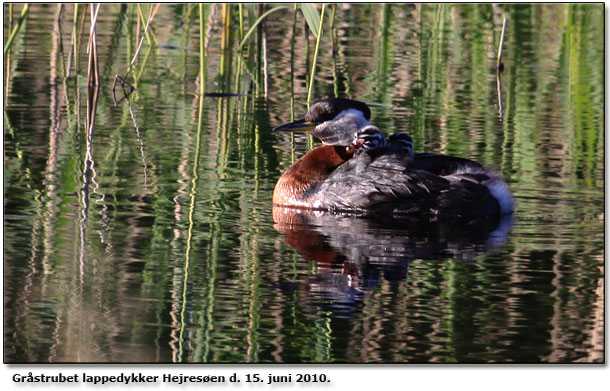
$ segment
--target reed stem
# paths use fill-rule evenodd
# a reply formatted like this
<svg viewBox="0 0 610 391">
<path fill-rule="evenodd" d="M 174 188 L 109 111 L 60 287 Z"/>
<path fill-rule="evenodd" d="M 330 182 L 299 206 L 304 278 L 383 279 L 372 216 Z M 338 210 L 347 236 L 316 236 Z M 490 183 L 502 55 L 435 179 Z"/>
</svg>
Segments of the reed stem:
<svg viewBox="0 0 610 391">
<path fill-rule="evenodd" d="M 3 54 L 6 56 L 10 49 L 14 40 L 22 25 L 24 21 L 27 16 L 29 9 L 29 4 L 25 4 L 23 8 L 20 16 L 18 20 L 17 25 L 11 33 L 5 45 Z"/>
<path fill-rule="evenodd" d="M 503 43 L 504 41 L 507 22 L 507 18 L 505 17 L 503 21 L 503 25 L 502 30 L 500 41 L 498 49 L 497 61 L 496 68 L 500 73 L 501 69 L 501 62 Z"/>
<path fill-rule="evenodd" d="M 205 32 L 204 13 L 203 4 L 199 3 L 200 22 L 200 38 L 200 46 L 199 50 L 200 58 L 199 81 L 199 91 L 200 97 L 199 108 L 198 127 L 200 127 L 202 122 L 203 101 L 205 94 L 205 64 L 206 60 L 205 53 Z"/>
<path fill-rule="evenodd" d="M 96 26 L 97 20 L 101 6 L 102 5 L 98 3 L 96 8 L 91 7 L 91 23 L 89 39 L 88 50 L 89 57 L 88 80 L 88 86 L 100 86 L 99 73 L 99 65 L 97 53 L 97 41 Z"/>
<path fill-rule="evenodd" d="M 68 55 L 66 70 L 66 78 L 69 78 L 71 75 L 72 61 L 75 65 L 75 74 L 77 71 L 77 64 L 78 60 L 77 53 L 77 48 L 76 44 L 77 40 L 78 15 L 78 5 L 79 4 L 75 3 L 73 13 L 73 25 L 71 41 L 72 47 Z"/>
<path fill-rule="evenodd" d="M 239 29 L 240 43 L 242 39 L 243 41 L 244 29 L 244 21 L 243 4 L 241 3 L 240 2 L 238 6 L 239 18 L 239 25 L 240 27 Z"/>
<path fill-rule="evenodd" d="M 337 4 L 332 5 L 332 11 L 330 21 L 330 32 L 332 47 L 332 63 L 333 85 L 333 89 L 335 98 L 339 96 L 339 83 L 337 71 L 337 63 L 336 59 L 337 53 L 337 40 L 335 27 L 335 23 Z"/>
<path fill-rule="evenodd" d="M 10 37 L 13 27 L 13 4 L 11 3 L 9 3 L 9 16 L 8 33 Z"/>
<path fill-rule="evenodd" d="M 292 29 L 292 33 L 290 51 L 290 73 L 291 77 L 290 90 L 290 120 L 291 122 L 295 120 L 294 109 L 295 104 L 294 87 L 295 72 L 294 71 L 294 49 L 296 38 L 296 24 L 298 8 L 297 7 L 297 3 L 294 3 L 293 14 Z M 294 132 L 290 132 L 291 159 L 291 163 L 294 164 L 295 160 L 295 139 Z"/>
<path fill-rule="evenodd" d="M 252 26 L 249 26 L 248 30 L 246 34 L 242 39 L 238 48 L 238 51 L 242 51 L 241 50 L 243 46 L 250 36 L 255 30 L 255 27 L 270 14 L 279 10 L 286 9 L 290 8 L 286 6 L 279 6 L 271 9 L 265 12 L 254 22 Z"/>
<path fill-rule="evenodd" d="M 325 9 L 325 5 L 323 2 L 322 6 L 320 18 L 320 23 L 318 33 L 317 31 L 316 45 L 314 49 L 314 57 L 312 66 L 307 98 L 307 104 L 309 108 L 311 101 L 312 95 L 315 78 L 315 73 L 320 42 L 322 34 Z"/>
<path fill-rule="evenodd" d="M 127 78 L 135 63 L 139 55 L 144 39 L 147 35 L 148 30 L 154 16 L 156 12 L 154 9 L 160 5 L 158 3 L 156 7 L 151 6 L 148 19 L 145 27 L 143 35 L 140 39 L 138 46 L 130 64 L 125 74 L 122 78 L 121 85 L 126 82 Z M 116 80 L 121 77 L 117 75 L 115 78 L 115 86 L 116 84 Z M 114 84 L 113 89 L 114 91 Z"/>
<path fill-rule="evenodd" d="M 5 87 L 5 91 L 4 108 L 8 105 L 9 88 L 10 76 L 10 69 L 11 63 L 10 52 L 6 54 L 6 74 Z M 9 4 L 9 21 L 8 32 L 9 36 L 11 35 L 13 20 L 13 4 Z"/>
<path fill-rule="evenodd" d="M 146 39 L 150 46 L 156 44 L 156 38 L 153 32 L 153 28 L 149 27 L 148 31 L 145 31 Z M 149 12 L 149 18 L 147 19 L 154 19 L 154 15 L 155 16 L 160 5 L 160 3 L 157 3 L 157 5 L 153 7 L 152 3 Z M 139 22 L 144 23 L 144 16 L 142 12 L 140 4 L 137 4 L 137 8 L 138 12 Z"/>
<path fill-rule="evenodd" d="M 235 93 L 240 93 L 240 80 L 242 72 L 242 56 L 238 52 L 237 59 L 237 65 L 235 75 L 235 84 L 233 89 Z M 244 21 L 243 4 L 240 3 L 238 6 L 239 22 L 239 37 L 240 43 L 243 38 Z"/>
<path fill-rule="evenodd" d="M 506 16 L 503 21 L 503 26 L 498 50 L 498 54 L 496 67 L 497 85 L 498 105 L 498 109 L 499 119 L 502 120 L 503 118 L 503 110 L 502 95 L 501 76 L 501 72 L 503 69 L 503 65 L 501 62 L 502 51 L 506 28 L 507 22 Z"/>
</svg>

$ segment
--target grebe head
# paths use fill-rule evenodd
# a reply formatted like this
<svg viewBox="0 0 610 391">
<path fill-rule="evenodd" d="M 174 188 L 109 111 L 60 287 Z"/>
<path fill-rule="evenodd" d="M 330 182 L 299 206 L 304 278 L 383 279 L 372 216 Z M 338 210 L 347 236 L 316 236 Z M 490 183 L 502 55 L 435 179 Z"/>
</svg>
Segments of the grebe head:
<svg viewBox="0 0 610 391">
<path fill-rule="evenodd" d="M 392 135 L 388 137 L 388 142 L 391 147 L 398 150 L 405 152 L 410 155 L 412 155 L 414 146 L 412 137 L 408 134 L 403 132 L 399 132 Z"/>
<path fill-rule="evenodd" d="M 383 135 L 379 129 L 373 125 L 369 125 L 359 130 L 354 137 L 353 145 L 354 145 L 356 149 L 361 149 L 367 151 L 373 150 L 381 148 L 385 146 L 385 139 Z"/>
<path fill-rule="evenodd" d="M 371 114 L 370 110 L 364 102 L 343 98 L 333 98 L 317 102 L 312 106 L 306 114 L 303 119 L 276 127 L 273 131 L 284 131 L 309 132 L 315 137 L 322 141 L 322 143 L 327 145 L 348 146 L 353 142 L 354 136 L 358 130 L 370 124 L 369 122 Z"/>
</svg>

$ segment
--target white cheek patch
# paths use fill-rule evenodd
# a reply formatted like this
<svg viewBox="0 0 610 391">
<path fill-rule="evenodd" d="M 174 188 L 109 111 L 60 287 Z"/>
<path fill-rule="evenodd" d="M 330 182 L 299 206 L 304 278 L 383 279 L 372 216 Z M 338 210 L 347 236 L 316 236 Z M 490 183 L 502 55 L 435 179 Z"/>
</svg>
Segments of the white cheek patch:
<svg viewBox="0 0 610 391">
<path fill-rule="evenodd" d="M 312 134 L 326 145 L 349 145 L 352 141 L 354 136 L 358 130 L 370 124 L 362 112 L 356 109 L 348 109 L 337 115 L 333 120 L 325 122 L 317 126 Z"/>
</svg>

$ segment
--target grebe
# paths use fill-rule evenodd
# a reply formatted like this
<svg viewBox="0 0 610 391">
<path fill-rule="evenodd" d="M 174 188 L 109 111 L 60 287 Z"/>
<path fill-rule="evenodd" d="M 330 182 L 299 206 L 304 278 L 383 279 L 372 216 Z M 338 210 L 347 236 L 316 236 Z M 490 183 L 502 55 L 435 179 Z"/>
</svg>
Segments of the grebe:
<svg viewBox="0 0 610 391">
<path fill-rule="evenodd" d="M 322 141 L 323 145 L 316 147 L 296 162 L 279 179 L 273 192 L 273 201 L 275 205 L 342 212 L 353 212 L 364 215 L 391 215 L 395 217 L 403 215 L 423 214 L 451 217 L 476 217 L 497 216 L 513 212 L 513 201 L 507 186 L 499 177 L 491 173 L 478 163 L 468 159 L 433 153 L 413 153 L 413 142 L 409 135 L 401 132 L 391 136 L 386 140 L 379 129 L 370 124 L 370 111 L 366 103 L 342 98 L 333 98 L 314 104 L 303 119 L 277 127 L 275 131 L 307 131 Z"/>
</svg>

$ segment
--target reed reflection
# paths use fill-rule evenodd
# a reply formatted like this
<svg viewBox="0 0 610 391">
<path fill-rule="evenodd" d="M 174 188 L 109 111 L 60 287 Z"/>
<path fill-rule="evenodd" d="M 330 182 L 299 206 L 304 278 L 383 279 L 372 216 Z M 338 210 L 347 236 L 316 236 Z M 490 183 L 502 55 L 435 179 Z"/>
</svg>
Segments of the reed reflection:
<svg viewBox="0 0 610 391">
<path fill-rule="evenodd" d="M 450 258 L 468 261 L 481 254 L 492 252 L 504 243 L 515 219 L 513 215 L 481 219 L 458 219 L 436 220 L 426 217 L 383 220 L 376 220 L 326 212 L 274 206 L 273 211 L 274 228 L 282 234 L 285 242 L 295 248 L 304 259 L 315 262 L 316 270 L 299 289 L 307 292 L 308 299 L 331 311 L 332 316 L 344 316 L 357 310 L 365 292 L 376 289 L 383 279 L 392 282 L 399 282 L 407 279 L 409 264 L 413 261 L 432 261 Z"/>
</svg>

